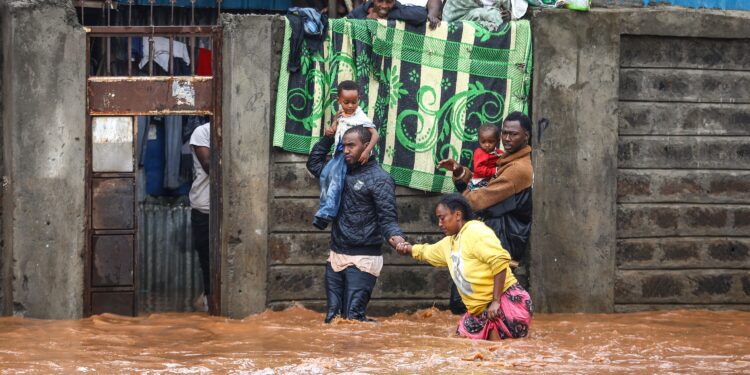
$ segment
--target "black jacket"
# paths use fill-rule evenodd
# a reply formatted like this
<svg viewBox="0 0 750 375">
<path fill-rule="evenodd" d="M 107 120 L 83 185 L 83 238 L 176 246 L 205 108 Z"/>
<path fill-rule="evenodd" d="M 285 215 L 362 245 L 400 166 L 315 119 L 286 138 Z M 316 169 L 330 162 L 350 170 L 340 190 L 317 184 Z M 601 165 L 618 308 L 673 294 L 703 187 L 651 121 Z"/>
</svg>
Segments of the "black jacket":
<svg viewBox="0 0 750 375">
<path fill-rule="evenodd" d="M 397 214 L 395 200 L 395 185 L 391 176 L 384 171 L 375 160 L 371 159 L 366 165 L 350 165 L 345 180 L 339 211 L 332 224 L 331 239 L 331 249 L 341 254 L 354 255 L 382 255 L 381 247 L 384 241 L 393 236 L 404 236 L 397 222 Z M 327 161 L 327 156 L 334 141 L 332 137 L 323 137 L 313 148 L 307 162 L 307 169 L 318 179 Z"/>
<path fill-rule="evenodd" d="M 415 26 L 419 26 L 424 25 L 427 19 L 427 10 L 425 7 L 417 6 L 405 6 L 396 1 L 388 15 L 388 20 L 401 20 L 408 24 Z M 353 9 L 347 17 L 354 19 L 366 19 L 368 15 L 368 11 L 373 5 L 373 1 L 370 0 L 365 3 Z"/>
<path fill-rule="evenodd" d="M 476 216 L 492 229 L 500 240 L 503 247 L 509 251 L 512 259 L 519 261 L 523 261 L 530 234 L 532 214 L 532 188 L 527 188 L 508 198 L 501 202 L 480 211 L 476 212 Z M 466 184 L 458 180 L 455 184 L 456 188 L 461 192 L 467 188 Z"/>
</svg>

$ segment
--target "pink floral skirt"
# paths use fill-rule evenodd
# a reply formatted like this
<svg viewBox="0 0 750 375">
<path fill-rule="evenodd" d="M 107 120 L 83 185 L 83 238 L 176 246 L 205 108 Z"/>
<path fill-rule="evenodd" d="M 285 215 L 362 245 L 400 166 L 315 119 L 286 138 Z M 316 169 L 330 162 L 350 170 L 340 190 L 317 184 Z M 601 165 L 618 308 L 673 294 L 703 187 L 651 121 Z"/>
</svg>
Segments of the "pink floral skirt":
<svg viewBox="0 0 750 375">
<path fill-rule="evenodd" d="M 467 312 L 462 317 L 459 322 L 457 330 L 457 334 L 463 337 L 480 340 L 487 340 L 493 330 L 497 330 L 498 334 L 501 339 L 527 337 L 533 313 L 533 307 L 531 299 L 527 291 L 520 284 L 514 284 L 504 293 L 500 300 L 500 317 L 493 319 L 488 319 L 486 311 L 478 316 L 475 316 Z"/>
</svg>

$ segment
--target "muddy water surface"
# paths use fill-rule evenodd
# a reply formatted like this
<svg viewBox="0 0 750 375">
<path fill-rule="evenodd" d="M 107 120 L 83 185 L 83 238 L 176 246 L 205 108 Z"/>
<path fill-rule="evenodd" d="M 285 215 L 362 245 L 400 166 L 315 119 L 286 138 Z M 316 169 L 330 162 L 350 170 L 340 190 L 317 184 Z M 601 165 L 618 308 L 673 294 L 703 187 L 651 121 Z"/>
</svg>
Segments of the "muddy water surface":
<svg viewBox="0 0 750 375">
<path fill-rule="evenodd" d="M 324 326 L 321 314 L 300 307 L 281 312 L 267 312 L 238 321 L 196 314 L 157 314 L 146 317 L 129 318 L 105 314 L 78 321 L 45 321 L 17 318 L 0 318 L 0 373 L 203 373 L 207 372 L 260 374 L 371 373 L 599 373 L 607 372 L 652 373 L 750 373 L 750 312 L 679 311 L 605 315 L 583 314 L 539 314 L 535 316 L 530 338 L 497 343 L 477 342 L 452 337 L 457 318 L 444 311 L 424 310 L 408 315 L 401 314 L 381 319 L 376 324 L 340 322 Z"/>
</svg>

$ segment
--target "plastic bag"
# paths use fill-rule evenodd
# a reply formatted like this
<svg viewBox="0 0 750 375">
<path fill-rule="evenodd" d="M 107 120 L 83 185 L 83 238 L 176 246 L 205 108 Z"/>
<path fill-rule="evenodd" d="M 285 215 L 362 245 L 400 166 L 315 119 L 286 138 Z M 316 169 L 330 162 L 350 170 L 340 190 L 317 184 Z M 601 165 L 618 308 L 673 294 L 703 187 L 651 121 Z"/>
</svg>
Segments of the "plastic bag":
<svg viewBox="0 0 750 375">
<path fill-rule="evenodd" d="M 562 7 L 572 10 L 579 11 L 590 11 L 590 0 L 560 0 L 558 3 L 558 7 L 562 2 Z"/>
</svg>

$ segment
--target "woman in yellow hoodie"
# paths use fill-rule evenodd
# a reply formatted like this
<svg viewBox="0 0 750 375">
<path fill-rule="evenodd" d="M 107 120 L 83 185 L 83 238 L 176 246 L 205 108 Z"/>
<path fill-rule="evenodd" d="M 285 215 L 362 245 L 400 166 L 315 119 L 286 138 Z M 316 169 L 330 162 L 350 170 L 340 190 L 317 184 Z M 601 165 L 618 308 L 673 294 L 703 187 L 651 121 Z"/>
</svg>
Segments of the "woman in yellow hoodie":
<svg viewBox="0 0 750 375">
<path fill-rule="evenodd" d="M 447 237 L 434 244 L 412 244 L 403 242 L 397 246 L 397 251 L 402 254 L 411 254 L 415 259 L 426 262 L 437 267 L 448 267 L 452 278 L 468 311 L 459 322 L 457 332 L 460 336 L 476 339 L 496 340 L 508 338 L 518 338 L 527 336 L 533 312 L 532 302 L 528 293 L 517 281 L 509 267 L 510 255 L 501 245 L 493 230 L 480 221 L 472 220 L 473 214 L 468 201 L 461 194 L 451 194 L 443 197 L 435 209 L 439 227 Z"/>
</svg>

